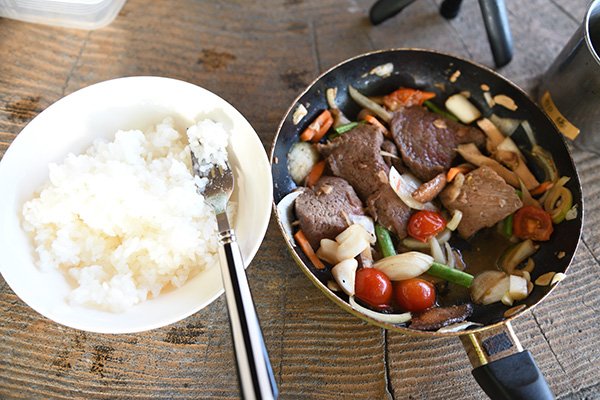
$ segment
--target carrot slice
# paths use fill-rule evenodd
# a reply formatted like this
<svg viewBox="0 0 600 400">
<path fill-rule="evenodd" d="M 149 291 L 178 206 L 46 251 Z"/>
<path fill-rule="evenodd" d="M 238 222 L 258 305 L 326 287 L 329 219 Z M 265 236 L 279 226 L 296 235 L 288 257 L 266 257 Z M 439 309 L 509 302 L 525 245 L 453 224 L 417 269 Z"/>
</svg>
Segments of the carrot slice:
<svg viewBox="0 0 600 400">
<path fill-rule="evenodd" d="M 324 171 L 326 163 L 325 160 L 321 160 L 315 164 L 308 175 L 306 179 L 305 184 L 307 187 L 312 187 L 315 185 L 322 175 Z"/>
<path fill-rule="evenodd" d="M 365 117 L 365 121 L 366 121 L 370 124 L 380 128 L 383 132 L 384 136 L 391 139 L 391 135 L 388 129 L 375 117 L 371 115 L 366 115 Z"/>
<path fill-rule="evenodd" d="M 398 110 L 401 107 L 408 107 L 416 105 L 422 105 L 425 101 L 435 97 L 435 93 L 422 91 L 410 88 L 399 88 L 399 89 L 391 93 L 383 98 L 383 103 L 389 110 L 394 111 Z"/>
<path fill-rule="evenodd" d="M 451 182 L 456 176 L 459 173 L 465 174 L 469 172 L 470 169 L 464 166 L 460 165 L 459 166 L 450 168 L 447 173 L 446 176 L 447 182 Z"/>
<path fill-rule="evenodd" d="M 326 122 L 331 119 L 333 123 L 333 118 L 330 112 L 326 109 L 313 120 L 313 121 L 303 132 L 300 136 L 300 140 L 307 141 L 311 140 L 321 132 L 321 128 L 325 126 Z M 323 134 L 326 133 L 326 129 Z"/>
<path fill-rule="evenodd" d="M 334 120 L 330 113 L 329 118 L 325 120 L 325 121 L 318 132 L 312 137 L 311 141 L 317 143 L 315 142 L 319 142 L 322 138 L 326 134 L 333 124 Z M 324 110 L 328 112 L 329 114 L 329 110 Z"/>
<path fill-rule="evenodd" d="M 325 265 L 323 263 L 316 255 L 310 244 L 304 234 L 302 230 L 299 230 L 294 234 L 294 238 L 301 248 L 305 254 L 317 269 L 321 270 L 325 269 Z"/>
<path fill-rule="evenodd" d="M 545 192 L 550 189 L 554 185 L 553 182 L 549 181 L 544 181 L 546 182 L 543 182 L 538 186 L 532 190 L 531 189 L 530 194 L 535 196 L 543 194 Z"/>
</svg>

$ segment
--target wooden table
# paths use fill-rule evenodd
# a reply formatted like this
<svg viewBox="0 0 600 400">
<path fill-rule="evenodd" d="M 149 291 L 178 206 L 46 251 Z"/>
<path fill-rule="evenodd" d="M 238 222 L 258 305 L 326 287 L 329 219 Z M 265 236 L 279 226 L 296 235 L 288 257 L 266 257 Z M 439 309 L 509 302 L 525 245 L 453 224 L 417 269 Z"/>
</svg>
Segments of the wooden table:
<svg viewBox="0 0 600 400">
<path fill-rule="evenodd" d="M 466 1 L 458 18 L 448 23 L 437 14 L 439 0 L 418 1 L 401 15 L 375 28 L 365 18 L 372 1 L 346 0 L 194 1 L 190 0 L 160 1 L 129 0 L 112 25 L 95 31 L 72 30 L 0 19 L 0 156 L 19 132 L 41 110 L 68 93 L 98 81 L 129 75 L 161 75 L 185 80 L 206 87 L 228 100 L 244 114 L 259 133 L 265 147 L 269 148 L 281 117 L 300 90 L 325 69 L 346 58 L 369 50 L 396 47 L 416 47 L 437 49 L 492 65 L 491 55 L 477 2 Z M 443 399 L 479 399 L 485 396 L 471 377 L 469 363 L 458 339 L 416 339 L 370 326 L 334 307 L 306 278 L 290 259 L 276 225 L 272 221 L 263 244 L 248 271 L 249 278 L 282 398 Z M 235 398 L 239 396 L 223 296 L 193 317 L 170 326 L 140 334 L 104 335 L 77 331 L 57 324 L 30 310 L 0 278 L 0 398 L 93 398 Z M 600 157 L 583 151 L 573 152 L 584 187 L 586 207 L 585 233 L 567 278 L 545 302 L 513 323 L 523 344 L 532 351 L 558 398 L 566 399 L 600 398 L 600 230 L 595 229 L 600 221 Z M 515 58 L 501 73 L 528 90 L 533 90 L 541 75 L 577 27 L 585 12 L 586 0 L 507 1 L 515 46 Z"/>
</svg>

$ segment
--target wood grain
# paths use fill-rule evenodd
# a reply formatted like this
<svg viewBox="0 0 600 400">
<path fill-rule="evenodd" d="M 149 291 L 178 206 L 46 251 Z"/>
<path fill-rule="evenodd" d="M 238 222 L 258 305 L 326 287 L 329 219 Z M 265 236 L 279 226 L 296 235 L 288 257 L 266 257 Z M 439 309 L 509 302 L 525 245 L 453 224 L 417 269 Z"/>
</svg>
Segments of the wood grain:
<svg viewBox="0 0 600 400">
<path fill-rule="evenodd" d="M 492 59 L 477 2 L 464 2 L 459 18 L 446 22 L 437 12 L 441 0 L 420 0 L 394 18 L 375 28 L 365 19 L 372 0 L 271 0 L 259 2 L 234 1 L 216 2 L 187 0 L 157 1 L 129 0 L 113 24 L 94 32 L 64 29 L 0 19 L 0 157 L 28 121 L 57 99 L 80 88 L 102 80 L 129 75 L 159 75 L 185 80 L 215 91 L 241 111 L 258 132 L 268 150 L 280 120 L 295 96 L 320 73 L 346 58 L 365 51 L 397 47 L 435 48 L 492 66 Z M 481 399 L 485 397 L 472 378 L 468 360 L 457 338 L 419 339 L 369 326 L 332 305 L 305 277 L 289 255 L 273 221 L 248 274 L 282 399 Z M 0 399 L 186 399 L 205 398 L 228 399 L 239 397 L 223 297 L 200 312 L 176 324 L 140 334 L 103 335 L 77 331 L 55 324 L 31 310 L 0 280 Z M 598 230 L 600 201 L 599 156 L 576 149 L 573 153 L 582 180 L 586 209 L 584 236 L 566 280 L 541 304 L 513 323 L 524 346 L 530 349 L 559 399 L 600 399 L 600 288 L 600 234 Z M 507 2 L 515 45 L 515 59 L 500 72 L 532 93 L 542 73 L 564 45 L 585 13 L 587 0 Z"/>
</svg>

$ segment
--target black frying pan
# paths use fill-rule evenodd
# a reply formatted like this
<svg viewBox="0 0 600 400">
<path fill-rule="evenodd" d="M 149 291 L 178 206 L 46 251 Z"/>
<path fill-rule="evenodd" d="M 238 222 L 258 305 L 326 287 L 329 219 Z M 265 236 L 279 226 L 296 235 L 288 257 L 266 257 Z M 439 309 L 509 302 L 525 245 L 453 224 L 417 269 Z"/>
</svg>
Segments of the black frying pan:
<svg viewBox="0 0 600 400">
<path fill-rule="evenodd" d="M 431 51 L 411 49 L 400 49 L 368 53 L 343 62 L 321 75 L 294 101 L 281 123 L 273 144 L 271 155 L 275 205 L 296 187 L 287 170 L 287 155 L 291 146 L 298 141 L 299 135 L 322 110 L 328 108 L 325 93 L 328 88 L 338 87 L 337 104 L 351 120 L 360 109 L 348 95 L 347 88 L 350 84 L 363 93 L 371 96 L 387 94 L 402 86 L 436 92 L 438 105 L 442 105 L 441 100 L 456 92 L 467 91 L 471 93 L 470 100 L 481 110 L 488 110 L 480 85 L 487 84 L 492 94 L 504 94 L 512 98 L 519 107 L 514 112 L 499 106 L 494 107 L 494 113 L 500 116 L 528 120 L 533 128 L 537 142 L 552 154 L 560 175 L 572 177 L 567 186 L 573 194 L 573 204 L 578 204 L 579 214 L 577 218 L 557 225 L 550 241 L 545 243 L 533 257 L 536 265 L 532 275 L 532 281 L 546 272 L 565 272 L 574 256 L 582 229 L 583 211 L 581 188 L 577 172 L 563 137 L 548 118 L 522 90 L 490 69 L 459 58 Z M 293 245 L 281 223 L 287 215 L 280 215 L 275 207 L 275 214 L 292 255 L 300 267 L 316 286 L 340 307 L 375 325 L 409 334 L 431 336 L 460 336 L 474 367 L 473 374 L 486 393 L 493 399 L 544 399 L 553 398 L 552 394 L 529 352 L 522 350 L 509 321 L 524 311 L 506 318 L 504 314 L 509 308 L 500 303 L 484 306 L 476 306 L 473 316 L 469 320 L 483 324 L 483 326 L 465 331 L 452 333 L 424 332 L 377 321 L 357 312 L 347 303 L 348 299 L 329 290 L 326 285 L 328 275 L 316 270 L 301 250 Z M 525 302 L 528 309 L 537 304 L 551 291 L 551 287 L 536 286 Z M 388 78 L 369 73 L 374 67 L 393 62 L 394 71 Z M 301 103 L 309 112 L 297 125 L 292 122 L 293 113 Z M 519 146 L 528 147 L 527 136 L 516 133 L 513 138 Z M 461 76 L 453 83 L 448 79 L 457 69 Z M 565 257 L 557 258 L 557 252 L 565 252 Z"/>
</svg>

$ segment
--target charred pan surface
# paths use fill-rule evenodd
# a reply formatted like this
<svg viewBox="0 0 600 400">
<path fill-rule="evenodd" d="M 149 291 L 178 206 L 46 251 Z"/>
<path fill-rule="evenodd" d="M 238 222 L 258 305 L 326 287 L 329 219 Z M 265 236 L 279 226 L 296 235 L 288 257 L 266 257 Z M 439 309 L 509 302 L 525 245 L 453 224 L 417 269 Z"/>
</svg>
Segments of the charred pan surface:
<svg viewBox="0 0 600 400">
<path fill-rule="evenodd" d="M 457 229 L 463 238 L 468 238 L 484 227 L 490 227 L 522 207 L 522 203 L 514 188 L 506 183 L 498 174 L 488 167 L 483 166 L 463 176 L 459 177 L 441 193 L 440 198 L 444 206 L 451 211 L 458 210 L 462 212 L 462 219 Z"/>
<path fill-rule="evenodd" d="M 416 106 L 402 109 L 395 113 L 391 123 L 391 128 L 394 140 L 401 154 L 404 164 L 419 178 L 425 181 L 431 180 L 438 174 L 447 170 L 456 156 L 456 145 L 464 143 L 474 143 L 478 146 L 482 146 L 485 141 L 485 135 L 479 129 L 461 124 L 434 113 L 427 111 L 424 107 Z"/>
<path fill-rule="evenodd" d="M 295 200 L 295 210 L 302 229 L 314 250 L 319 247 L 321 239 L 326 238 L 332 239 L 348 227 L 347 217 L 351 215 L 364 215 L 362 204 L 351 185 L 343 179 L 336 177 L 324 176 L 317 183 L 313 189 L 306 188 L 300 196 Z"/>
</svg>

